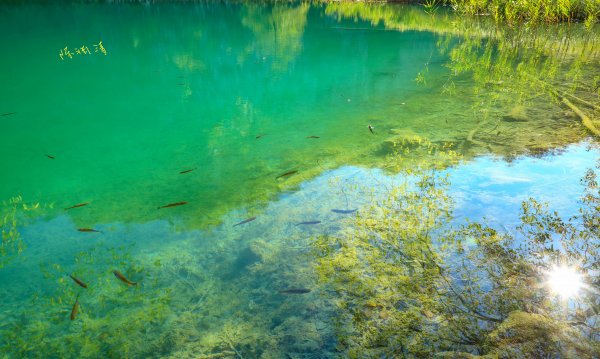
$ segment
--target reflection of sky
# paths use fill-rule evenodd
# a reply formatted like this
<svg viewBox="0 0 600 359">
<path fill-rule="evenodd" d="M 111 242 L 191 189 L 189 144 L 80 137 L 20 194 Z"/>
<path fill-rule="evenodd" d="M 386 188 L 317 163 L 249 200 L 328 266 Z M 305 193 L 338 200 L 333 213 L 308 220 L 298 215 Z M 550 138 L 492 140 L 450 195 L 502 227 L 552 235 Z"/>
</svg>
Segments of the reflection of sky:
<svg viewBox="0 0 600 359">
<path fill-rule="evenodd" d="M 524 157 L 509 163 L 488 157 L 479 158 L 472 162 L 451 170 L 452 178 L 451 194 L 457 203 L 456 215 L 476 220 L 486 217 L 492 225 L 496 222 L 511 227 L 517 222 L 522 201 L 532 198 L 542 202 L 548 202 L 550 208 L 556 211 L 564 218 L 574 215 L 577 209 L 577 202 L 582 193 L 583 187 L 580 182 L 587 169 L 593 168 L 600 155 L 599 150 L 589 150 L 583 145 L 571 146 L 564 152 L 557 155 L 541 158 Z"/>
<path fill-rule="evenodd" d="M 169 251 L 169 246 L 175 246 L 180 250 L 192 253 L 199 250 L 203 253 L 213 253 L 216 259 L 235 258 L 237 252 L 243 251 L 252 242 L 259 240 L 273 244 L 284 241 L 286 246 L 305 248 L 307 239 L 316 235 L 336 232 L 347 228 L 355 214 L 332 213 L 331 209 L 364 209 L 374 200 L 382 200 L 392 185 L 402 183 L 398 177 L 388 176 L 382 170 L 345 166 L 303 183 L 294 191 L 284 193 L 263 208 L 238 209 L 222 217 L 223 224 L 207 231 L 188 231 L 176 221 L 159 220 L 136 224 L 100 224 L 95 227 L 102 230 L 102 234 L 79 233 L 68 214 L 52 219 L 41 219 L 21 230 L 22 236 L 28 247 L 19 261 L 0 272 L 0 278 L 6 283 L 44 283 L 41 273 L 33 270 L 40 263 L 60 262 L 70 271 L 75 254 L 97 245 L 111 247 L 136 243 L 136 255 L 158 258 Z M 522 201 L 530 197 L 546 202 L 564 218 L 575 214 L 582 191 L 580 180 L 588 168 L 593 168 L 600 155 L 598 150 L 587 150 L 584 146 L 576 145 L 557 155 L 544 158 L 522 158 L 509 163 L 489 157 L 483 157 L 449 170 L 451 174 L 450 194 L 456 201 L 455 215 L 460 222 L 466 218 L 477 221 L 485 217 L 494 228 L 503 225 L 509 229 L 517 223 Z M 257 216 L 256 220 L 240 226 L 232 225 L 252 216 Z M 12 288 L 12 294 L 16 299 L 23 298 L 25 294 Z M 308 221 L 321 221 L 317 224 L 297 225 Z M 30 287 L 19 289 L 27 292 Z"/>
<path fill-rule="evenodd" d="M 600 153 L 597 149 L 591 150 L 584 145 L 574 145 L 559 154 L 542 158 L 522 157 L 510 163 L 491 157 L 483 157 L 449 170 L 451 177 L 450 195 L 456 202 L 455 216 L 460 219 L 479 221 L 485 218 L 494 228 L 501 224 L 508 228 L 515 227 L 521 211 L 521 203 L 529 198 L 534 198 L 541 202 L 546 202 L 564 218 L 574 215 L 578 208 L 578 200 L 582 193 L 583 187 L 580 181 L 587 169 L 594 168 Z M 338 178 L 349 188 L 353 185 L 357 185 L 361 188 L 372 188 L 380 195 L 385 194 L 387 186 L 400 183 L 397 178 L 386 176 L 382 170 L 369 170 L 353 167 L 342 167 L 303 185 L 301 191 L 315 190 L 323 185 L 327 178 Z M 348 190 L 347 194 L 350 199 L 349 208 L 355 208 L 367 205 L 368 199 L 363 190 L 354 191 Z M 344 204 L 345 196 L 341 196 L 340 185 L 330 185 L 328 202 L 340 206 Z"/>
</svg>

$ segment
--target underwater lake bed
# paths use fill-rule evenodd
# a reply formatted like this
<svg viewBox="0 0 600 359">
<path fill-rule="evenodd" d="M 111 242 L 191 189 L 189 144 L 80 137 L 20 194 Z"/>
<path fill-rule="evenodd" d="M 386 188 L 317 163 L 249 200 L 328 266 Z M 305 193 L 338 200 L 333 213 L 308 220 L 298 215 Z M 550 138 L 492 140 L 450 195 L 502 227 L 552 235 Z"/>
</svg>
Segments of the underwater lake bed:
<svg viewBox="0 0 600 359">
<path fill-rule="evenodd" d="M 600 194 L 596 178 L 600 168 L 600 28 L 576 23 L 517 27 L 497 24 L 486 17 L 461 17 L 444 6 L 432 12 L 418 5 L 329 2 L 219 2 L 111 3 L 14 1 L 0 4 L 1 83 L 0 92 L 0 231 L 0 358 L 289 358 L 570 357 L 595 358 L 600 349 L 599 306 Z"/>
</svg>

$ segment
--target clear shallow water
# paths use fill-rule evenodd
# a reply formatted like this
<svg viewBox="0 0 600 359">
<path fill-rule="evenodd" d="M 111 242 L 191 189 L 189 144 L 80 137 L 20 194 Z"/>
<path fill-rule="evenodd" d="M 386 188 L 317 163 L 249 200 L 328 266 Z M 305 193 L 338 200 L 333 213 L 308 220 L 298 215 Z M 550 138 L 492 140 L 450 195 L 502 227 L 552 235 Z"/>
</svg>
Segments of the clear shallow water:
<svg viewBox="0 0 600 359">
<path fill-rule="evenodd" d="M 515 221 L 520 201 L 531 195 L 548 200 L 566 215 L 577 209 L 578 180 L 599 154 L 577 145 L 555 156 L 532 158 L 525 155 L 578 143 L 588 135 L 572 116 L 547 98 L 524 95 L 522 89 L 455 72 L 462 59 L 484 51 L 464 46 L 464 39 L 447 30 L 448 14 L 441 14 L 436 26 L 416 7 L 383 7 L 414 20 L 404 28 L 373 20 L 371 12 L 356 14 L 325 5 L 163 4 L 151 5 L 62 4 L 48 5 L 3 5 L 0 9 L 0 46 L 8 50 L 0 60 L 0 113 L 17 113 L 0 117 L 0 200 L 21 195 L 29 206 L 39 202 L 41 207 L 18 227 L 27 249 L 0 272 L 2 349 L 10 356 L 97 357 L 179 357 L 240 350 L 248 357 L 327 356 L 335 349 L 332 300 L 317 290 L 303 296 L 282 296 L 278 289 L 315 286 L 307 255 L 309 238 L 346 228 L 353 215 L 332 214 L 331 208 L 364 208 L 372 198 L 356 188 L 378 187 L 391 174 L 378 169 L 396 144 L 416 137 L 436 143 L 452 143 L 468 163 L 450 170 L 459 218 L 484 218 L 509 226 Z M 80 297 L 81 309 L 77 322 L 67 318 L 79 290 L 65 274 L 74 273 L 90 284 Z M 88 45 L 93 53 L 60 60 L 61 48 Z M 123 285 L 110 273 L 115 267 L 142 284 L 132 289 Z M 157 210 L 157 206 L 180 201 L 190 202 L 186 206 Z M 62 209 L 84 201 L 92 204 L 66 212 Z M 253 215 L 258 219 L 243 226 L 231 226 Z M 100 39 L 108 55 L 93 52 Z M 78 233 L 81 227 L 99 229 L 102 233 Z M 293 169 L 299 173 L 286 178 L 274 178 Z M 301 222 L 319 220 L 319 225 L 296 225 Z M 413 161 L 429 161 L 420 153 Z M 366 125 L 375 125 L 375 134 L 370 133 Z"/>
</svg>

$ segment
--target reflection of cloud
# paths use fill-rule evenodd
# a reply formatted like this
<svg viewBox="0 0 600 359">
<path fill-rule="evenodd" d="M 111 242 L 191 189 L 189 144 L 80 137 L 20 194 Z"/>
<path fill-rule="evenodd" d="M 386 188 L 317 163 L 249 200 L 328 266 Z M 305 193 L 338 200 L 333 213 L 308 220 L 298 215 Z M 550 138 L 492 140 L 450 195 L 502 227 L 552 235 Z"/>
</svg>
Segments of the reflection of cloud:
<svg viewBox="0 0 600 359">
<path fill-rule="evenodd" d="M 533 182 L 533 179 L 526 177 L 516 175 L 512 175 L 501 170 L 495 170 L 490 173 L 490 181 L 487 183 L 491 185 L 500 184 L 526 183 Z"/>
<path fill-rule="evenodd" d="M 256 4 L 245 4 L 242 19 L 242 24 L 251 30 L 255 37 L 253 43 L 246 48 L 246 54 L 242 55 L 239 60 L 241 63 L 248 54 L 257 53 L 261 55 L 260 56 L 275 60 L 272 65 L 274 70 L 285 70 L 290 62 L 295 59 L 302 48 L 302 37 L 307 20 L 307 15 L 310 5 L 305 3 L 295 7 L 288 5 L 276 4 L 271 8 Z"/>
</svg>

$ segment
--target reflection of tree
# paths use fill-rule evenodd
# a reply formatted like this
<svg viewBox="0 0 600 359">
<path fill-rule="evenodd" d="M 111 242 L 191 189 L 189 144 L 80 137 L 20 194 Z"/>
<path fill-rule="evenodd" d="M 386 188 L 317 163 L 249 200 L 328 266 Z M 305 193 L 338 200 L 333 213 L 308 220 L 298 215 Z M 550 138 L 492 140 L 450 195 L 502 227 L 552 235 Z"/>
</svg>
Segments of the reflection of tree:
<svg viewBox="0 0 600 359">
<path fill-rule="evenodd" d="M 471 107 L 470 114 L 460 114 L 471 118 L 472 128 L 463 140 L 466 152 L 479 153 L 483 150 L 501 154 L 510 157 L 523 152 L 543 153 L 550 149 L 580 140 L 585 134 L 581 129 L 581 121 L 593 134 L 600 125 L 594 118 L 598 116 L 600 72 L 596 64 L 600 58 L 598 29 L 586 29 L 581 25 L 566 27 L 552 26 L 522 27 L 518 29 L 499 27 L 489 19 L 460 18 L 447 12 L 439 12 L 432 16 L 415 7 L 388 5 L 329 3 L 325 12 L 332 16 L 366 20 L 374 24 L 383 24 L 387 29 L 429 31 L 444 35 L 437 45 L 441 53 L 448 56 L 450 61 L 446 65 L 451 71 L 441 90 L 440 97 L 453 97 Z M 416 79 L 417 83 L 426 84 L 428 71 L 422 71 Z"/>
<path fill-rule="evenodd" d="M 388 188 L 384 198 L 376 200 L 371 207 L 358 215 L 352 228 L 337 235 L 319 237 L 312 243 L 318 258 L 317 270 L 321 281 L 334 292 L 338 309 L 337 325 L 338 347 L 346 356 L 359 358 L 404 357 L 432 358 L 435 354 L 449 358 L 466 358 L 473 354 L 495 357 L 571 357 L 592 358 L 600 348 L 598 278 L 600 194 L 594 171 L 589 171 L 584 181 L 587 187 L 583 197 L 581 214 L 565 222 L 533 199 L 524 203 L 517 235 L 497 231 L 484 225 L 474 223 L 455 229 L 450 227 L 453 203 L 447 192 L 449 179 L 433 169 L 449 154 L 429 147 L 432 162 L 404 174 L 402 182 Z M 571 265 L 583 274 L 587 287 L 580 295 L 569 300 L 568 307 L 550 293 L 545 283 L 547 274 L 555 265 Z"/>
<path fill-rule="evenodd" d="M 242 55 L 241 62 L 249 54 L 255 54 L 273 61 L 273 70 L 285 70 L 290 62 L 298 55 L 302 47 L 302 37 L 307 20 L 307 15 L 310 5 L 307 3 L 303 3 L 297 6 L 286 4 L 275 4 L 272 6 L 266 6 L 258 4 L 244 4 L 242 19 L 242 24 L 251 30 L 255 37 L 254 41 L 246 49 L 246 54 Z"/>
<path fill-rule="evenodd" d="M 489 38 L 465 37 L 454 46 L 441 49 L 450 55 L 449 67 L 452 72 L 449 83 L 461 75 L 466 75 L 474 79 L 473 96 L 478 101 L 473 104 L 474 111 L 480 118 L 480 124 L 473 132 L 468 141 L 477 146 L 493 146 L 499 143 L 512 142 L 502 152 L 509 153 L 525 148 L 535 152 L 543 152 L 557 145 L 552 141 L 544 143 L 534 139 L 523 131 L 532 131 L 539 135 L 549 130 L 560 131 L 581 119 L 578 111 L 572 112 L 573 106 L 565 106 L 567 97 L 577 103 L 587 105 L 585 111 L 592 115 L 598 95 L 591 84 L 583 83 L 584 79 L 598 79 L 598 69 L 592 65 L 600 56 L 596 49 L 598 38 L 594 33 L 563 32 L 556 28 L 546 29 L 539 27 L 525 33 L 504 29 Z M 584 124 L 593 131 L 593 125 Z"/>
</svg>

